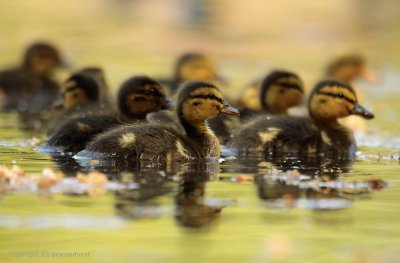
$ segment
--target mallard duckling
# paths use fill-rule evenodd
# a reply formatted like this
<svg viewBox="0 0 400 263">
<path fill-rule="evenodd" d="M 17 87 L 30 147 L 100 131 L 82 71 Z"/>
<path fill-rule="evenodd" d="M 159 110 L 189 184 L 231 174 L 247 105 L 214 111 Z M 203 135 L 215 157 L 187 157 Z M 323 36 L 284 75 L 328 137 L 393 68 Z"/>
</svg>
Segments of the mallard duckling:
<svg viewBox="0 0 400 263">
<path fill-rule="evenodd" d="M 73 74 L 62 84 L 62 95 L 63 99 L 55 104 L 54 108 L 59 111 L 54 113 L 48 126 L 48 134 L 54 132 L 55 128 L 65 121 L 69 118 L 92 114 L 94 113 L 99 114 L 102 112 L 107 114 L 107 110 L 99 101 L 100 88 L 98 82 L 91 76 L 80 74 Z"/>
<path fill-rule="evenodd" d="M 340 81 L 348 84 L 352 83 L 354 79 L 360 77 L 372 82 L 376 80 L 375 72 L 367 66 L 366 60 L 361 54 L 353 53 L 348 53 L 350 54 L 345 54 L 338 57 L 331 61 L 328 65 L 326 69 L 326 77 L 333 78 Z"/>
<path fill-rule="evenodd" d="M 257 110 L 249 108 L 240 109 L 241 116 L 240 117 L 240 123 L 237 119 L 233 119 L 228 116 L 222 116 L 211 119 L 208 122 L 210 126 L 220 140 L 221 143 L 225 143 L 230 137 L 233 132 L 241 125 L 256 117 L 263 115 L 286 115 L 289 108 L 300 105 L 303 99 L 304 94 L 303 83 L 297 74 L 288 71 L 276 70 L 267 75 L 262 81 L 257 89 L 258 93 L 257 96 L 259 101 L 258 104 L 261 105 L 261 109 Z"/>
<path fill-rule="evenodd" d="M 38 42 L 31 45 L 26 49 L 21 65 L 16 68 L 7 70 L 0 72 L 0 93 L 2 93 L 3 101 L 0 102 L 1 110 L 10 111 L 14 110 L 21 113 L 38 113 L 50 110 L 53 102 L 59 97 L 60 91 L 59 85 L 50 78 L 51 73 L 58 67 L 62 65 L 62 60 L 59 51 L 53 46 L 47 43 Z"/>
<path fill-rule="evenodd" d="M 296 73 L 284 70 L 274 70 L 261 80 L 254 81 L 249 85 L 245 86 L 240 93 L 237 103 L 240 110 L 244 109 L 252 111 L 265 111 L 271 114 L 287 114 L 287 109 L 297 105 L 301 102 L 302 96 L 297 94 L 299 90 L 304 94 L 303 82 Z M 287 98 L 283 100 L 277 100 L 275 97 L 285 95 Z"/>
<path fill-rule="evenodd" d="M 205 55 L 200 53 L 186 53 L 179 57 L 175 64 L 174 69 L 173 77 L 170 81 L 166 80 L 161 81 L 161 84 L 168 86 L 173 93 L 176 92 L 180 84 L 187 81 L 196 80 L 209 82 L 214 83 L 221 83 L 221 78 L 217 75 L 216 68 L 214 61 Z"/>
<path fill-rule="evenodd" d="M 338 119 L 352 115 L 358 115 L 366 119 L 371 119 L 375 116 L 363 107 L 358 104 L 356 94 L 351 86 L 335 80 L 325 80 L 317 83 L 310 95 L 308 103 L 308 109 L 310 118 L 290 117 L 262 117 L 254 121 L 249 123 L 235 133 L 232 138 L 227 144 L 228 147 L 236 148 L 245 152 L 262 152 L 272 157 L 289 154 L 299 155 L 304 154 L 311 155 L 316 154 L 320 154 L 353 158 L 355 154 L 355 141 L 352 132 L 338 122 Z"/>
<path fill-rule="evenodd" d="M 326 76 L 333 78 L 346 83 L 351 84 L 356 78 L 361 78 L 373 83 L 377 81 L 376 72 L 372 68 L 368 66 L 365 57 L 360 54 L 354 53 L 349 53 L 340 56 L 336 58 L 327 65 L 326 72 Z M 365 120 L 351 116 L 351 117 L 342 120 L 342 123 L 354 131 L 361 132 L 365 132 L 366 128 Z M 365 94 L 359 88 L 355 87 L 358 97 L 360 101 L 365 101 Z"/>
<path fill-rule="evenodd" d="M 100 86 L 96 80 L 93 77 L 77 73 L 79 74 L 74 74 L 68 78 L 62 86 L 63 108 L 68 111 L 89 105 L 98 104 L 100 95 Z"/>
<path fill-rule="evenodd" d="M 129 79 L 123 83 L 118 93 L 118 103 L 120 114 L 114 114 L 113 113 L 107 114 L 93 112 L 84 116 L 75 117 L 67 120 L 57 127 L 53 134 L 49 137 L 48 145 L 51 146 L 61 147 L 66 152 L 70 152 L 75 153 L 85 148 L 85 145 L 96 135 L 116 126 L 132 122 L 136 122 L 145 121 L 146 114 L 151 112 L 160 110 L 169 107 L 169 101 L 165 94 L 164 90 L 157 82 L 150 78 L 145 76 L 136 76 Z"/>
<path fill-rule="evenodd" d="M 106 80 L 104 72 L 102 68 L 98 67 L 85 67 L 78 71 L 78 73 L 84 74 L 93 77 L 98 83 L 100 87 L 100 102 L 105 105 L 111 106 L 112 105 L 111 94 L 110 96 L 109 86 Z"/>
<path fill-rule="evenodd" d="M 210 83 L 198 81 L 192 81 L 184 84 L 178 93 L 176 110 L 179 121 L 185 132 L 181 133 L 172 125 L 147 124 L 139 125 L 130 125 L 114 129 L 99 135 L 93 141 L 89 143 L 85 150 L 75 155 L 75 158 L 81 159 L 94 158 L 121 158 L 131 162 L 136 162 L 142 160 L 162 162 L 204 159 L 210 157 L 219 157 L 220 153 L 220 146 L 218 140 L 206 124 L 206 120 L 212 117 L 222 114 L 235 115 L 239 115 L 238 110 L 232 107 L 224 101 L 221 93 L 217 87 Z"/>
</svg>

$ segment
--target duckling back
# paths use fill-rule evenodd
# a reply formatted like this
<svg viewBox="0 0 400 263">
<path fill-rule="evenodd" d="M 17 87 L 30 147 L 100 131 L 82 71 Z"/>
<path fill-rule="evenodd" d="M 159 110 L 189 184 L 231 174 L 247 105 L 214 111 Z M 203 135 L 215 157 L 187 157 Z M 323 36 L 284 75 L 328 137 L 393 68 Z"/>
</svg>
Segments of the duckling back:
<svg viewBox="0 0 400 263">
<path fill-rule="evenodd" d="M 119 119 L 114 116 L 106 115 L 89 115 L 87 116 L 77 117 L 71 118 L 66 120 L 58 126 L 50 136 L 47 145 L 62 148 L 63 151 L 67 153 L 76 153 L 82 150 L 89 141 L 94 138 L 94 136 L 107 130 L 117 126 L 123 124 Z"/>
</svg>

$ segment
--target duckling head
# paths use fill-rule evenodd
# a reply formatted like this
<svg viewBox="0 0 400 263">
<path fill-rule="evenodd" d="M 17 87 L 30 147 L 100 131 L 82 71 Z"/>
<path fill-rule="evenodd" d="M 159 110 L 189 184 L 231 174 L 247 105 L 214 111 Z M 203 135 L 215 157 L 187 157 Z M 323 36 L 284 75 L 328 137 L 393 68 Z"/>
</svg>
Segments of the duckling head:
<svg viewBox="0 0 400 263">
<path fill-rule="evenodd" d="M 94 103 L 99 101 L 99 85 L 97 81 L 93 78 L 89 76 L 81 74 L 74 74 L 68 78 L 62 86 L 63 104 L 64 108 L 68 109 L 77 105 L 82 105 L 88 103 Z"/>
<path fill-rule="evenodd" d="M 213 61 L 209 58 L 204 55 L 197 53 L 186 53 L 179 58 L 176 63 L 175 67 L 174 80 L 179 83 L 181 82 L 193 80 L 210 81 L 217 79 L 216 69 Z"/>
<path fill-rule="evenodd" d="M 265 111 L 270 112 L 276 114 L 285 114 L 288 109 L 294 106 L 298 105 L 302 102 L 304 94 L 303 83 L 299 77 L 294 73 L 287 71 L 279 70 L 275 70 L 264 78 L 261 85 L 260 96 L 261 103 L 262 107 Z"/>
<path fill-rule="evenodd" d="M 165 94 L 165 90 L 159 83 L 152 79 L 146 76 L 134 76 L 124 82 L 119 90 L 118 95 L 118 105 L 120 112 L 124 115 L 129 118 L 136 119 L 144 119 L 148 113 L 155 112 L 160 110 L 169 108 L 171 106 L 169 98 Z"/>
<path fill-rule="evenodd" d="M 100 85 L 104 90 L 108 90 L 108 86 L 103 69 L 99 67 L 84 67 L 86 68 L 82 68 L 79 72 L 81 74 L 88 75 L 92 77 L 97 81 L 98 81 Z"/>
<path fill-rule="evenodd" d="M 350 53 L 338 57 L 329 64 L 326 70 L 326 76 L 336 79 L 345 83 L 351 83 L 355 79 L 359 77 L 363 78 L 371 82 L 374 82 L 376 78 L 374 70 L 367 66 L 367 63 L 365 59 L 362 55 L 355 53 Z"/>
<path fill-rule="evenodd" d="M 374 118 L 374 114 L 369 111 L 358 103 L 356 94 L 354 90 L 351 86 L 336 80 L 324 80 L 317 83 L 310 95 L 308 106 L 310 116 L 314 119 L 321 122 L 326 122 L 335 121 L 339 118 L 346 117 L 350 115 L 358 115 L 366 119 L 370 119 Z"/>
<path fill-rule="evenodd" d="M 47 43 L 43 42 L 38 42 L 32 44 L 27 48 L 23 57 L 23 68 L 27 69 L 35 74 L 40 75 L 46 75 L 50 73 L 55 69 L 63 64 L 61 56 L 58 50 L 53 46 Z"/>
<path fill-rule="evenodd" d="M 197 81 L 190 81 L 183 84 L 178 92 L 177 105 L 177 114 L 184 127 L 187 124 L 194 127 L 203 125 L 207 119 L 220 115 L 239 115 L 239 111 L 235 108 L 229 105 L 224 99 L 219 89 L 215 86 L 207 82 Z"/>
</svg>

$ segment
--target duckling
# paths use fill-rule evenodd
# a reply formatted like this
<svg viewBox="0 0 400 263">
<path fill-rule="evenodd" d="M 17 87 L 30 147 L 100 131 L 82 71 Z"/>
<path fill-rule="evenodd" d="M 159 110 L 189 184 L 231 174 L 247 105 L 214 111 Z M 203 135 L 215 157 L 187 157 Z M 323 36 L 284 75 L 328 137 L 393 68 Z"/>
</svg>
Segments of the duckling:
<svg viewBox="0 0 400 263">
<path fill-rule="evenodd" d="M 275 70 L 266 76 L 261 83 L 258 89 L 258 95 L 259 105 L 261 105 L 261 109 L 257 110 L 249 108 L 240 109 L 241 116 L 239 121 L 228 116 L 221 116 L 208 120 L 209 125 L 223 144 L 229 139 L 232 133 L 236 128 L 254 118 L 263 115 L 288 115 L 287 110 L 292 107 L 297 106 L 302 102 L 304 94 L 303 84 L 302 80 L 298 76 L 298 75 L 292 72 L 280 70 Z"/>
<path fill-rule="evenodd" d="M 353 53 L 349 53 L 340 56 L 331 61 L 328 65 L 326 69 L 326 77 L 333 78 L 342 82 L 349 84 L 351 84 L 356 78 L 361 77 L 369 81 L 374 82 L 376 77 L 375 73 L 372 69 L 368 67 L 365 58 L 361 54 Z"/>
<path fill-rule="evenodd" d="M 50 44 L 41 42 L 33 44 L 26 49 L 23 60 L 20 66 L 0 72 L 0 110 L 8 112 L 15 112 L 19 114 L 20 124 L 21 128 L 26 129 L 30 129 L 41 130 L 51 116 L 52 103 L 60 96 L 60 88 L 58 84 L 52 80 L 50 76 L 56 68 L 63 65 L 62 59 L 58 50 Z"/>
<path fill-rule="evenodd" d="M 164 80 L 160 83 L 168 86 L 173 93 L 176 92 L 180 84 L 186 81 L 197 80 L 215 83 L 222 84 L 221 78 L 217 75 L 216 68 L 213 60 L 206 56 L 200 53 L 186 53 L 177 59 L 174 69 L 172 80 Z"/>
<path fill-rule="evenodd" d="M 60 86 L 49 77 L 55 69 L 63 64 L 61 56 L 58 50 L 53 46 L 47 43 L 41 42 L 31 44 L 26 50 L 21 65 L 16 68 L 5 70 L 0 73 L 0 91 L 3 95 L 4 99 L 0 104 L 3 111 L 16 111 L 22 113 L 35 113 L 46 110 L 50 110 L 53 102 L 60 94 Z"/>
<path fill-rule="evenodd" d="M 78 71 L 78 73 L 84 74 L 93 77 L 98 83 L 100 87 L 100 102 L 105 105 L 110 106 L 112 105 L 112 102 L 108 84 L 105 77 L 105 74 L 102 68 L 98 67 L 85 67 Z"/>
<path fill-rule="evenodd" d="M 327 65 L 326 72 L 326 76 L 336 79 L 345 83 L 351 84 L 354 80 L 358 78 L 362 78 L 370 82 L 374 83 L 377 79 L 375 71 L 367 65 L 366 59 L 361 54 L 353 53 L 349 53 L 340 56 L 336 58 Z M 366 128 L 366 124 L 365 120 L 351 116 L 351 117 L 342 120 L 342 124 L 356 132 L 365 132 Z M 359 88 L 355 87 L 358 97 L 360 101 L 365 101 L 365 95 Z"/>
<path fill-rule="evenodd" d="M 366 119 L 372 119 L 374 115 L 358 103 L 356 94 L 351 86 L 335 80 L 325 80 L 316 84 L 309 98 L 308 107 L 310 118 L 292 117 L 288 116 L 282 117 L 261 117 L 247 124 L 233 135 L 233 137 L 227 144 L 228 147 L 236 148 L 240 151 L 247 153 L 252 152 L 262 152 L 268 156 L 272 157 L 289 154 L 300 155 L 304 154 L 311 155 L 320 155 L 328 157 L 340 157 L 353 159 L 355 156 L 355 141 L 352 132 L 338 122 L 338 119 L 352 115 L 358 115 Z"/>
<path fill-rule="evenodd" d="M 219 141 L 206 124 L 206 120 L 212 117 L 222 114 L 235 115 L 239 115 L 239 111 L 225 102 L 219 89 L 212 84 L 206 82 L 196 81 L 191 81 L 184 84 L 178 92 L 176 110 L 180 125 L 184 128 L 184 133 L 179 132 L 174 125 L 147 124 L 139 125 L 130 125 L 114 129 L 99 135 L 92 141 L 88 145 L 85 150 L 74 156 L 78 159 L 101 158 L 121 158 L 131 162 L 136 162 L 140 160 L 163 162 L 176 161 L 201 160 L 214 157 L 219 157 L 220 153 L 220 148 Z"/>
<path fill-rule="evenodd" d="M 104 105 L 100 104 L 99 99 L 100 88 L 98 82 L 91 76 L 80 74 L 73 74 L 62 84 L 62 95 L 63 99 L 53 106 L 59 112 L 55 112 L 48 126 L 48 134 L 54 132 L 55 128 L 65 121 L 70 118 L 96 113 L 97 114 L 103 113 L 106 114 L 108 109 L 104 107 Z"/>
<path fill-rule="evenodd" d="M 272 114 L 287 114 L 287 109 L 294 106 L 298 105 L 301 101 L 296 101 L 295 96 L 291 99 L 284 100 L 280 101 L 275 99 L 275 96 L 280 96 L 279 92 L 284 87 L 295 86 L 299 87 L 292 89 L 292 94 L 294 89 L 303 91 L 303 82 L 296 73 L 284 70 L 275 70 L 265 76 L 263 80 L 257 80 L 244 87 L 240 93 L 239 97 L 236 102 L 239 108 L 254 111 L 266 111 Z M 265 97 L 269 88 L 275 89 L 277 92 L 271 92 L 271 96 Z M 290 105 L 283 105 L 287 103 Z"/>
<path fill-rule="evenodd" d="M 78 111 L 86 106 L 98 105 L 100 101 L 100 86 L 94 78 L 90 76 L 78 73 L 79 74 L 74 74 L 68 78 L 62 86 L 63 107 L 66 111 L 66 114 L 69 115 L 74 111 Z"/>
<path fill-rule="evenodd" d="M 129 79 L 123 83 L 118 93 L 118 98 L 119 114 L 111 113 L 108 114 L 92 112 L 91 114 L 71 118 L 60 124 L 50 137 L 47 144 L 49 146 L 59 147 L 66 152 L 76 153 L 83 149 L 88 142 L 96 135 L 116 126 L 132 122 L 144 122 L 147 113 L 160 110 L 169 107 L 169 101 L 165 94 L 164 90 L 157 82 L 150 78 L 145 76 L 136 76 Z"/>
</svg>

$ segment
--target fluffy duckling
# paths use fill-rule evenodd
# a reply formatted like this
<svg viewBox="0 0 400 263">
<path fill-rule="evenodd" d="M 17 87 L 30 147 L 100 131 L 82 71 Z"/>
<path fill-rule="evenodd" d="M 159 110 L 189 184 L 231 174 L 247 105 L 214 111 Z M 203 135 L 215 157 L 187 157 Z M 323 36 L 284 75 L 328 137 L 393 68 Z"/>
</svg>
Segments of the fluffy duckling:
<svg viewBox="0 0 400 263">
<path fill-rule="evenodd" d="M 208 57 L 202 54 L 198 53 L 186 53 L 179 57 L 175 64 L 174 69 L 173 77 L 170 81 L 166 80 L 162 81 L 162 83 L 169 87 L 172 92 L 176 92 L 180 84 L 187 81 L 196 80 L 209 82 L 214 83 L 220 83 L 221 79 L 217 76 L 216 67 L 214 61 Z"/>
<path fill-rule="evenodd" d="M 304 93 L 303 82 L 296 73 L 284 70 L 274 70 L 263 78 L 265 79 L 255 81 L 243 88 L 237 101 L 237 104 L 240 109 L 245 109 L 248 111 L 265 111 L 271 114 L 287 114 L 287 109 L 297 105 L 301 102 L 302 94 L 299 96 L 298 92 Z M 281 101 L 275 98 L 283 96 L 288 97 Z"/>
<path fill-rule="evenodd" d="M 98 67 L 85 67 L 78 71 L 79 74 L 82 74 L 90 76 L 94 78 L 98 83 L 100 87 L 100 102 L 105 105 L 109 105 L 108 106 L 112 105 L 111 94 L 110 96 L 109 86 L 106 80 L 105 74 L 102 68 Z"/>
<path fill-rule="evenodd" d="M 60 91 L 59 85 L 49 77 L 55 69 L 63 64 L 59 51 L 53 46 L 47 43 L 38 42 L 31 45 L 26 49 L 21 65 L 16 68 L 7 70 L 0 72 L 0 98 L 4 98 L 0 102 L 0 108 L 6 111 L 10 111 L 14 110 L 21 113 L 37 113 L 50 110 L 53 102 L 59 97 Z"/>
<path fill-rule="evenodd" d="M 118 93 L 118 98 L 119 114 L 106 114 L 93 112 L 84 116 L 80 116 L 69 119 L 59 125 L 49 139 L 48 145 L 59 147 L 66 152 L 70 152 L 75 153 L 83 149 L 88 142 L 96 135 L 116 126 L 132 122 L 141 122 L 145 121 L 146 114 L 169 107 L 169 101 L 165 94 L 164 89 L 157 82 L 150 78 L 145 76 L 136 76 L 129 79 L 123 83 Z"/>
<path fill-rule="evenodd" d="M 351 84 L 355 79 L 360 78 L 364 79 L 370 82 L 376 82 L 377 78 L 375 71 L 367 65 L 366 59 L 361 54 L 353 53 L 349 53 L 340 56 L 336 58 L 327 65 L 326 72 L 326 76 L 336 79 L 345 83 Z M 365 120 L 351 116 L 341 121 L 347 127 L 357 132 L 365 132 L 366 128 L 366 124 Z M 355 87 L 358 97 L 360 101 L 365 101 L 365 95 L 359 88 Z"/>
<path fill-rule="evenodd" d="M 87 105 L 91 106 L 99 104 L 100 90 L 100 86 L 96 80 L 92 77 L 87 75 L 81 74 L 74 74 L 68 78 L 62 86 L 62 91 L 63 103 L 62 107 L 66 110 L 66 114 L 71 113 L 75 110 L 76 111 L 81 109 Z"/>
<path fill-rule="evenodd" d="M 140 160 L 168 162 L 171 161 L 181 161 L 197 159 L 203 159 L 211 157 L 219 157 L 220 153 L 220 146 L 218 140 L 206 124 L 206 120 L 212 117 L 222 114 L 235 115 L 239 115 L 239 111 L 225 102 L 219 89 L 210 83 L 198 81 L 192 81 L 184 84 L 179 91 L 177 98 L 177 105 L 176 110 L 180 125 L 184 128 L 184 133 L 182 133 L 172 125 L 149 124 L 137 125 L 130 125 L 114 129 L 99 135 L 83 150 L 74 157 L 79 159 L 96 158 L 122 158 L 130 162 L 136 162 Z"/>
<path fill-rule="evenodd" d="M 371 119 L 375 116 L 370 112 L 358 104 L 356 95 L 351 86 L 335 80 L 327 80 L 317 83 L 309 97 L 308 108 L 310 118 L 290 117 L 265 117 L 257 119 L 249 123 L 235 133 L 226 146 L 236 148 L 245 152 L 262 152 L 268 156 L 272 157 L 289 154 L 300 155 L 304 154 L 311 155 L 316 154 L 331 157 L 342 157 L 351 159 L 355 157 L 355 141 L 352 132 L 338 122 L 338 119 L 352 115 L 358 115 L 366 119 Z"/>
<path fill-rule="evenodd" d="M 233 119 L 228 116 L 222 116 L 211 119 L 208 122 L 210 126 L 222 143 L 225 143 L 230 137 L 233 131 L 238 128 L 241 124 L 245 123 L 254 118 L 263 115 L 286 115 L 289 108 L 300 105 L 304 96 L 303 82 L 298 76 L 298 75 L 292 72 L 280 70 L 276 70 L 267 75 L 262 81 L 260 85 L 257 89 L 258 104 L 261 105 L 261 109 L 257 110 L 249 108 L 244 108 L 240 110 L 241 115 L 240 118 L 240 123 L 237 119 Z"/>
<path fill-rule="evenodd" d="M 48 134 L 54 132 L 55 128 L 65 121 L 69 118 L 92 114 L 94 113 L 99 114 L 102 112 L 106 114 L 106 109 L 99 102 L 99 98 L 100 88 L 98 82 L 91 76 L 80 74 L 73 74 L 62 84 L 62 101 L 57 102 L 53 107 L 57 110 L 63 110 L 55 113 L 50 122 L 48 130 Z"/>
<path fill-rule="evenodd" d="M 326 77 L 333 78 L 340 81 L 345 83 L 350 84 L 357 78 L 360 77 L 372 82 L 376 77 L 374 71 L 368 67 L 365 59 L 362 55 L 355 53 L 348 53 L 350 54 L 345 54 L 336 58 L 329 63 L 326 69 Z"/>
</svg>

